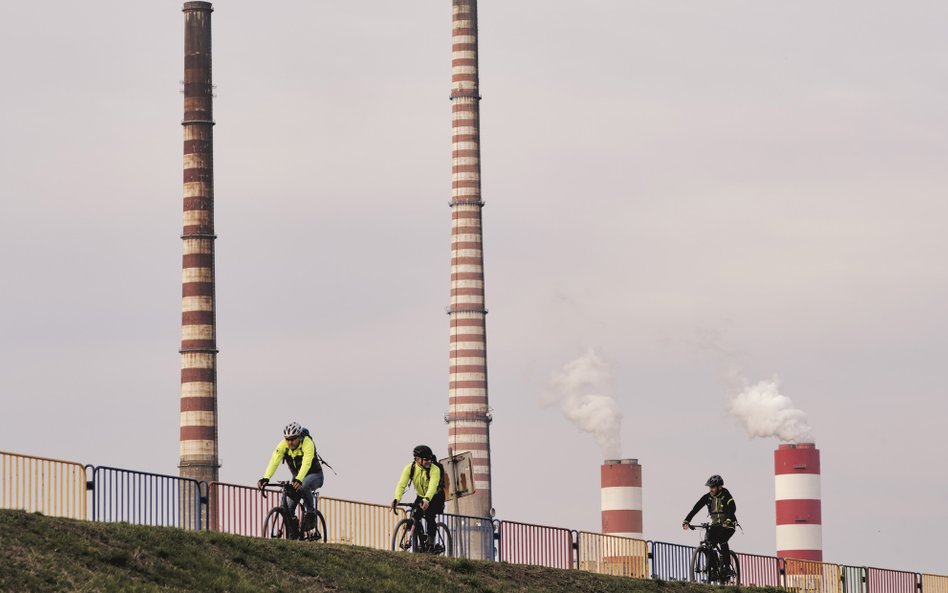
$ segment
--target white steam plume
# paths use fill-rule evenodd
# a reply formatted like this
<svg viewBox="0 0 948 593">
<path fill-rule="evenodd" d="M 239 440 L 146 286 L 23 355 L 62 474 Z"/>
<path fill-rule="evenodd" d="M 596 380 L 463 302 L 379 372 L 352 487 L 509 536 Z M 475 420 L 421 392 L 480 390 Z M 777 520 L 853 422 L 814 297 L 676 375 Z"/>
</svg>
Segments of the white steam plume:
<svg viewBox="0 0 948 593">
<path fill-rule="evenodd" d="M 752 385 L 742 378 L 743 390 L 734 397 L 730 404 L 730 412 L 741 420 L 750 437 L 769 437 L 774 436 L 785 442 L 812 442 L 811 428 L 804 412 L 795 407 L 791 399 L 779 392 L 778 378 L 776 376 L 770 381 L 762 381 Z"/>
<path fill-rule="evenodd" d="M 611 368 L 590 349 L 586 354 L 567 364 L 560 370 L 554 373 L 543 402 L 545 406 L 559 405 L 565 417 L 575 424 L 582 431 L 592 433 L 601 449 L 604 459 L 619 459 L 621 455 L 621 439 L 620 434 L 622 413 L 615 396 L 614 378 Z"/>
</svg>

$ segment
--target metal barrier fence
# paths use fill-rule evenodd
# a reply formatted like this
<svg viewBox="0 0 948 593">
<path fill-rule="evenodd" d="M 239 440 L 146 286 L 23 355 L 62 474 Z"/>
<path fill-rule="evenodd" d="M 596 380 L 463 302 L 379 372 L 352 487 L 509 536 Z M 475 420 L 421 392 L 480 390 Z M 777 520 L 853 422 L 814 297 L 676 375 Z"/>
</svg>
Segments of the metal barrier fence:
<svg viewBox="0 0 948 593">
<path fill-rule="evenodd" d="M 578 532 L 578 569 L 595 573 L 646 579 L 649 577 L 648 556 L 648 541 L 588 532 Z"/>
<path fill-rule="evenodd" d="M 919 585 L 919 575 L 916 573 L 867 567 L 866 568 L 867 593 L 917 593 Z"/>
<path fill-rule="evenodd" d="M 87 519 L 87 483 L 85 466 L 76 462 L 62 461 L 4 452 L 0 452 L 0 508 L 24 510 L 28 512 L 39 512 L 49 516 L 65 517 L 76 519 Z"/>
<path fill-rule="evenodd" d="M 573 568 L 573 532 L 567 529 L 534 525 L 505 521 L 500 521 L 499 526 L 499 557 L 501 561 L 519 564 L 527 564 L 566 569 Z"/>
<path fill-rule="evenodd" d="M 268 511 L 279 504 L 281 491 L 269 489 L 262 492 L 253 487 L 216 482 L 211 482 L 208 487 L 208 520 L 204 526 L 209 530 L 245 536 L 262 537 L 262 525 Z"/>
<path fill-rule="evenodd" d="M 650 541 L 651 547 L 652 569 L 652 578 L 667 580 L 688 581 L 690 577 L 690 563 L 695 547 L 661 542 Z"/>
<path fill-rule="evenodd" d="M 0 451 L 0 507 L 69 518 L 210 530 L 246 536 L 262 536 L 262 523 L 269 509 L 279 504 L 281 491 L 268 489 L 263 497 L 255 487 L 215 482 L 208 484 L 190 479 L 9 453 Z M 453 534 L 454 556 L 560 568 L 647 579 L 688 580 L 694 547 L 507 521 L 493 522 L 490 518 L 443 514 L 439 516 Z M 794 593 L 948 593 L 948 576 L 833 564 L 739 553 L 743 585 L 778 587 Z M 389 550 L 395 525 L 405 514 L 393 515 L 389 506 L 320 497 L 319 507 L 327 522 L 327 542 Z"/>
<path fill-rule="evenodd" d="M 206 487 L 205 483 L 190 479 L 107 467 L 94 467 L 93 472 L 92 519 L 96 521 L 133 523 L 144 525 L 169 526 L 198 530 L 207 527 L 202 520 L 202 508 L 207 499 L 202 496 L 202 484 Z"/>
<path fill-rule="evenodd" d="M 784 584 L 781 577 L 780 562 L 778 558 L 773 557 L 736 552 L 740 566 L 740 584 L 749 586 L 770 587 L 780 587 Z"/>
<path fill-rule="evenodd" d="M 866 585 L 865 568 L 845 565 L 840 566 L 841 572 L 842 588 L 844 593 L 866 593 Z"/>
<path fill-rule="evenodd" d="M 843 593 L 840 567 L 838 565 L 812 561 L 793 559 L 782 559 L 782 571 L 784 575 L 784 588 L 794 593 Z"/>
<path fill-rule="evenodd" d="M 390 550 L 394 528 L 399 520 L 404 517 L 403 513 L 393 514 L 389 506 L 370 503 L 356 502 L 320 496 L 319 507 L 327 523 L 328 542 L 355 545 L 383 550 Z"/>
<path fill-rule="evenodd" d="M 927 574 L 921 574 L 921 590 L 925 593 L 948 593 L 948 576 L 944 576 Z"/>
<path fill-rule="evenodd" d="M 441 514 L 438 519 L 445 523 L 453 538 L 453 557 L 472 559 L 489 560 L 495 560 L 495 549 L 494 526 L 492 519 L 485 517 L 479 517 L 451 514 Z"/>
</svg>

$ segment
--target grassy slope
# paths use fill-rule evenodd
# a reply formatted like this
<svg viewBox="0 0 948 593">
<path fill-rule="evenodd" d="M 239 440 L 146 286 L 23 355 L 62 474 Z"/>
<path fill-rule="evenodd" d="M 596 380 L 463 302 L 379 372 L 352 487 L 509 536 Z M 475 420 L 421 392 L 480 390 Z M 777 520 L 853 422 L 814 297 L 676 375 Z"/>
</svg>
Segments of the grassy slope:
<svg viewBox="0 0 948 593">
<path fill-rule="evenodd" d="M 455 560 L 353 547 L 298 542 L 272 541 L 222 534 L 120 524 L 95 523 L 47 517 L 18 511 L 0 510 L 0 591 L 41 593 L 72 591 L 95 592 L 171 592 L 188 591 L 241 593 L 303 591 L 450 593 L 495 593 L 518 592 L 573 593 L 647 592 L 652 593 L 702 593 L 720 589 L 682 583 L 636 580 L 572 571 L 480 561 Z M 761 593 L 772 589 L 741 589 Z"/>
</svg>

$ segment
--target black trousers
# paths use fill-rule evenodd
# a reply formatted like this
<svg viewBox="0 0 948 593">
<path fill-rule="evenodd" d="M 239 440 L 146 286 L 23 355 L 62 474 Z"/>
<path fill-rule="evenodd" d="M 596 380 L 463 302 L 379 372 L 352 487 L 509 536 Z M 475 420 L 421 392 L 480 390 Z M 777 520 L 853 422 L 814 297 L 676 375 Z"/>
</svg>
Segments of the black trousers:
<svg viewBox="0 0 948 593">
<path fill-rule="evenodd" d="M 415 517 L 417 519 L 425 518 L 425 521 L 417 521 L 423 530 L 423 534 L 432 534 L 435 528 L 436 516 L 444 511 L 445 504 L 444 491 L 439 491 L 430 502 L 427 511 L 422 511 L 421 506 L 422 496 L 417 496 L 415 502 L 416 506 Z"/>
<path fill-rule="evenodd" d="M 707 540 L 712 544 L 716 544 L 720 545 L 723 566 L 726 567 L 730 565 L 730 553 L 728 541 L 735 533 L 735 529 L 726 527 L 722 525 L 712 525 L 708 531 Z"/>
</svg>

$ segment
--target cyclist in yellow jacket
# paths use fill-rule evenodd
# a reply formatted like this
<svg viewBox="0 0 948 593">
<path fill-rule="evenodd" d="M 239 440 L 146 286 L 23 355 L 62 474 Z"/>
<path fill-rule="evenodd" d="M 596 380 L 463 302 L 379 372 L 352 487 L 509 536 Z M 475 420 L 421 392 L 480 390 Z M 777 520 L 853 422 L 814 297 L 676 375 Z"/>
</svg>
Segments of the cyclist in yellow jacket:
<svg viewBox="0 0 948 593">
<path fill-rule="evenodd" d="M 324 476 L 313 440 L 308 431 L 296 422 L 292 422 L 284 428 L 284 438 L 278 443 L 262 478 L 257 483 L 259 489 L 265 488 L 281 463 L 285 462 L 293 475 L 292 486 L 301 497 L 304 506 L 303 531 L 312 529 L 316 518 L 313 492 L 324 484 Z M 290 512 L 293 517 L 299 500 L 290 499 L 288 503 Z M 291 522 L 288 530 L 292 533 L 297 530 Z"/>
<path fill-rule="evenodd" d="M 414 515 L 418 525 L 423 529 L 422 535 L 429 534 L 427 538 L 423 538 L 423 550 L 428 550 L 428 543 L 433 543 L 436 519 L 436 515 L 444 511 L 445 503 L 445 497 L 442 472 L 439 464 L 435 463 L 435 456 L 428 445 L 418 445 L 413 450 L 413 462 L 406 465 L 397 484 L 391 507 L 394 512 L 410 481 L 417 493 Z M 444 550 L 431 550 L 438 554 Z"/>
</svg>

